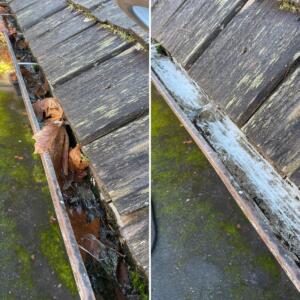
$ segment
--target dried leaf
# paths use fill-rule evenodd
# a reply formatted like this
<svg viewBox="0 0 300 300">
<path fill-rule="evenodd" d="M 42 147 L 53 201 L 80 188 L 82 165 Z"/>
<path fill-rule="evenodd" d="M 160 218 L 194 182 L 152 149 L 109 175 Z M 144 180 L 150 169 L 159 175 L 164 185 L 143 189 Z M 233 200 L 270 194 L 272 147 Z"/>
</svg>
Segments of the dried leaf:
<svg viewBox="0 0 300 300">
<path fill-rule="evenodd" d="M 16 82 L 17 80 L 17 76 L 15 72 L 11 72 L 9 75 L 9 78 L 12 83 Z"/>
<path fill-rule="evenodd" d="M 182 144 L 192 144 L 193 142 L 193 140 L 187 140 L 182 142 L 184 143 Z"/>
<path fill-rule="evenodd" d="M 75 148 L 71 149 L 69 152 L 69 169 L 73 172 L 86 176 L 86 172 L 84 172 L 88 167 L 89 166 L 89 162 L 87 158 L 82 154 L 80 145 L 78 143 Z"/>
<path fill-rule="evenodd" d="M 21 39 L 17 41 L 17 47 L 22 50 L 27 49 L 28 49 L 29 45 L 29 42 L 24 39 Z"/>
<path fill-rule="evenodd" d="M 16 155 L 13 157 L 17 160 L 24 160 L 24 158 L 25 157 Z"/>
<path fill-rule="evenodd" d="M 49 91 L 49 86 L 47 80 L 45 83 L 41 85 L 42 84 L 37 84 L 37 88 L 36 86 L 34 93 L 37 98 L 43 98 Z"/>
<path fill-rule="evenodd" d="M 21 66 L 21 72 L 28 85 L 31 87 L 36 85 L 36 82 L 31 73 L 25 66 Z"/>
<path fill-rule="evenodd" d="M 44 117 L 51 120 L 52 121 L 59 121 L 63 119 L 63 110 L 60 105 L 57 99 L 55 98 L 45 98 L 47 99 L 40 100 L 36 102 L 35 102 L 33 106 L 37 117 L 42 120 L 43 118 Z"/>
<path fill-rule="evenodd" d="M 0 13 L 2 14 L 5 13 L 3 14 L 8 13 L 8 7 L 4 6 L 0 6 Z"/>
<path fill-rule="evenodd" d="M 63 110 L 58 101 L 56 98 L 46 98 L 45 101 L 45 116 L 46 118 L 50 118 L 52 120 L 62 120 L 63 118 L 64 113 Z"/>
<path fill-rule="evenodd" d="M 62 122 L 52 122 L 54 123 L 49 123 L 41 130 L 33 136 L 33 138 L 36 142 L 35 143 L 35 153 L 41 154 L 49 151 L 53 149 L 53 144 L 61 128 Z"/>
<path fill-rule="evenodd" d="M 45 105 L 45 101 L 42 100 L 41 102 L 40 100 L 33 103 L 33 108 L 36 116 L 38 120 L 39 121 L 41 122 L 42 121 L 44 117 Z"/>
</svg>

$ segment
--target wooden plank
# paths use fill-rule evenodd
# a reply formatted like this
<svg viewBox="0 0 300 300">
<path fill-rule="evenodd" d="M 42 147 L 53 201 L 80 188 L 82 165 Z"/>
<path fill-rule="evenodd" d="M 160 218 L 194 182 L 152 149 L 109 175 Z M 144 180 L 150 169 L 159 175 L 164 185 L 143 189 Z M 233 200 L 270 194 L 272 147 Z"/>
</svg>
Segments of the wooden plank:
<svg viewBox="0 0 300 300">
<path fill-rule="evenodd" d="M 255 144 L 266 157 L 273 162 L 276 167 L 287 176 L 291 177 L 300 168 L 300 84 L 300 68 L 297 68 L 278 89 L 261 107 L 244 127 L 243 129 L 250 141 Z M 300 184 L 299 180 L 296 184 Z"/>
<path fill-rule="evenodd" d="M 169 19 L 175 12 L 186 0 L 155 0 L 157 1 L 152 1 L 151 18 L 151 30 L 152 38 L 157 39 L 158 39 L 159 33 L 163 30 L 165 25 Z"/>
<path fill-rule="evenodd" d="M 83 150 L 90 159 L 93 170 L 95 170 L 96 175 L 104 184 L 108 192 L 120 215 L 125 215 L 147 206 L 148 206 L 149 196 L 148 192 L 149 186 L 149 174 L 148 170 L 149 160 L 149 141 L 148 128 L 149 118 L 146 116 L 132 122 L 125 126 L 103 137 L 88 145 L 83 147 Z"/>
<path fill-rule="evenodd" d="M 243 5 L 248 0 L 229 0 L 217 1 L 195 0 L 186 0 L 177 10 L 163 27 L 158 34 L 154 35 L 154 36 L 171 54 L 178 62 L 184 66 L 188 66 L 197 59 L 221 31 Z M 161 22 L 157 17 L 156 22 Z M 159 13 L 164 14 L 164 10 Z M 153 27 L 156 27 L 155 22 Z"/>
<path fill-rule="evenodd" d="M 121 40 L 118 36 L 114 35 L 106 30 L 104 30 L 95 25 L 85 31 L 49 50 L 45 55 L 39 56 L 39 62 L 45 73 L 49 82 L 54 85 L 70 78 L 91 67 L 96 63 L 98 64 L 106 60 L 123 51 L 131 45 Z"/>
<path fill-rule="evenodd" d="M 149 208 L 145 208 L 127 217 L 125 221 L 123 217 L 124 224 L 120 228 L 120 233 L 125 240 L 133 259 L 138 267 L 139 266 L 146 274 L 146 276 L 149 276 Z"/>
<path fill-rule="evenodd" d="M 22 10 L 17 12 L 18 22 L 23 30 L 27 28 L 31 27 L 49 16 L 60 10 L 61 10 L 67 6 L 67 4 L 65 0 L 46 0 L 42 1 L 34 2 L 33 5 L 27 6 L 26 8 Z"/>
<path fill-rule="evenodd" d="M 49 20 L 48 24 L 45 23 L 45 34 L 40 35 L 36 38 L 35 32 L 36 28 L 44 26 L 42 23 L 38 24 L 27 31 L 25 31 L 25 36 L 30 43 L 30 46 L 32 51 L 36 57 L 47 55 L 47 51 L 49 51 L 60 43 L 77 34 L 82 32 L 96 23 L 92 22 L 84 22 L 84 16 L 80 15 L 75 15 L 68 10 L 65 10 L 52 16 L 53 20 Z M 40 33 L 39 29 L 36 30 Z M 55 26 L 55 21 L 57 23 Z"/>
<path fill-rule="evenodd" d="M 88 3 L 89 7 L 85 6 L 86 0 L 72 0 L 72 2 L 85 8 L 91 12 L 101 23 L 108 23 L 119 27 L 125 30 L 130 31 L 136 35 L 144 40 L 148 39 L 147 33 L 139 26 L 134 22 L 120 9 L 115 0 L 93 0 L 95 8 L 88 8 L 92 6 L 92 2 Z"/>
<path fill-rule="evenodd" d="M 57 98 L 61 99 L 64 110 L 79 141 L 83 145 L 92 141 L 104 135 L 125 124 L 148 111 L 148 63 L 147 56 L 134 48 L 130 48 L 119 55 L 81 74 L 61 85 L 56 86 L 54 93 Z"/>
<path fill-rule="evenodd" d="M 14 12 L 16 13 L 17 12 L 27 7 L 28 7 L 34 3 L 40 1 L 38 0 L 14 0 L 9 2 L 9 5 L 13 11 Z"/>
<path fill-rule="evenodd" d="M 297 169 L 296 169 L 290 177 L 293 182 L 300 188 L 300 167 Z"/>
<path fill-rule="evenodd" d="M 193 78 L 217 104 L 223 107 L 229 115 L 239 126 L 243 125 L 263 102 L 294 62 L 299 54 L 300 35 L 298 15 L 280 10 L 276 1 L 270 0 L 255 0 L 249 2 L 229 24 L 214 42 L 195 63 L 190 70 L 190 74 Z"/>
<path fill-rule="evenodd" d="M 34 39 L 38 39 L 45 34 L 50 32 L 56 28 L 56 27 L 60 26 L 66 22 L 70 21 L 75 16 L 79 13 L 75 13 L 71 11 L 72 10 L 66 8 L 47 18 L 38 24 L 37 24 L 30 28 L 26 33 L 27 38 L 32 40 Z"/>
</svg>

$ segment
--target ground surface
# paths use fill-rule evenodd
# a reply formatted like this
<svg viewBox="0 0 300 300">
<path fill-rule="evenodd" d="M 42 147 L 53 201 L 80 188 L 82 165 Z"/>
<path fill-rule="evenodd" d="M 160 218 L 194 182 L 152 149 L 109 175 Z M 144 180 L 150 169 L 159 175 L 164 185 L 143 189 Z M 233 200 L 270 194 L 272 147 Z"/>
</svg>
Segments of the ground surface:
<svg viewBox="0 0 300 300">
<path fill-rule="evenodd" d="M 152 114 L 152 188 L 158 223 L 158 243 L 152 258 L 152 300 L 185 299 L 227 299 L 260 300 L 299 299 L 299 295 L 285 274 L 265 246 L 233 200 L 214 171 L 195 144 L 191 143 L 191 139 L 159 95 L 153 91 Z"/>
<path fill-rule="evenodd" d="M 60 233 L 58 225 L 53 218 L 55 215 L 42 165 L 38 156 L 33 155 L 33 146 L 32 133 L 29 126 L 22 101 L 10 92 L 0 92 L 0 267 L 0 299 L 6 300 L 17 299 L 65 299 L 78 299 L 76 287 Z"/>
</svg>

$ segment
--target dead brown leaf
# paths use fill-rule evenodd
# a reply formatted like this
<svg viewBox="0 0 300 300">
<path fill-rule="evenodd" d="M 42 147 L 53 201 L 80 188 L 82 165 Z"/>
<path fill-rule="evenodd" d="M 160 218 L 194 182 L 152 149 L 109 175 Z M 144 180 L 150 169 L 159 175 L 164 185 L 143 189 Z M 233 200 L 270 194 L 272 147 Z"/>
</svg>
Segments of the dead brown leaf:
<svg viewBox="0 0 300 300">
<path fill-rule="evenodd" d="M 46 96 L 46 95 L 49 91 L 49 85 L 47 81 L 46 81 L 42 84 L 37 84 L 37 85 L 34 92 L 36 97 L 38 98 L 42 98 Z"/>
<path fill-rule="evenodd" d="M 9 11 L 7 6 L 2 6 L 1 4 L 0 9 L 0 13 L 3 14 L 10 12 Z"/>
<path fill-rule="evenodd" d="M 49 151 L 53 149 L 53 145 L 55 140 L 59 133 L 61 128 L 62 122 L 52 122 L 54 123 L 49 123 L 42 128 L 42 130 L 41 130 L 34 135 L 33 138 L 36 142 L 35 143 L 35 153 L 42 154 Z"/>
<path fill-rule="evenodd" d="M 47 119 L 56 120 L 62 120 L 63 118 L 64 113 L 63 110 L 58 101 L 56 98 L 46 98 L 45 101 L 45 116 Z"/>
<path fill-rule="evenodd" d="M 15 155 L 14 158 L 18 160 L 23 160 L 25 158 L 22 156 Z"/>
<path fill-rule="evenodd" d="M 20 49 L 25 50 L 23 49 L 28 49 L 29 45 L 29 42 L 24 39 L 21 39 L 17 41 L 17 47 Z"/>
<path fill-rule="evenodd" d="M 43 120 L 44 116 L 45 105 L 45 101 L 41 100 L 39 100 L 34 103 L 33 104 L 33 108 L 36 116 L 38 120 L 39 121 L 41 122 Z"/>
<path fill-rule="evenodd" d="M 9 75 L 9 78 L 12 83 L 16 82 L 17 80 L 17 76 L 15 72 L 11 72 Z"/>
<path fill-rule="evenodd" d="M 23 76 L 27 83 L 30 87 L 35 86 L 36 82 L 31 73 L 26 67 L 22 66 L 21 67 L 21 72 Z"/>
<path fill-rule="evenodd" d="M 33 105 L 36 115 L 40 121 L 44 118 L 53 121 L 61 121 L 63 118 L 64 114 L 63 110 L 58 101 L 56 98 L 45 98 L 47 99 L 40 100 L 36 102 Z"/>
<path fill-rule="evenodd" d="M 72 148 L 69 152 L 69 167 L 70 171 L 71 171 L 78 174 L 79 176 L 81 175 L 85 176 L 88 174 L 84 171 L 88 168 L 89 164 L 89 162 L 87 158 L 82 154 L 81 149 L 81 147 L 78 143 L 75 148 Z"/>
<path fill-rule="evenodd" d="M 184 143 L 182 144 L 192 144 L 193 142 L 193 140 L 187 140 L 182 142 Z"/>
</svg>

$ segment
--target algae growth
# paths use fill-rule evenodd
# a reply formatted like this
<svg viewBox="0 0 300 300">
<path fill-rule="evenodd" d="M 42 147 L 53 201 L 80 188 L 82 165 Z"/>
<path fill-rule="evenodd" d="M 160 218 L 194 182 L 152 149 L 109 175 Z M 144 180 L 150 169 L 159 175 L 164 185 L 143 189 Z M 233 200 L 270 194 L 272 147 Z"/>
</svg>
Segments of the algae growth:
<svg viewBox="0 0 300 300">
<path fill-rule="evenodd" d="M 66 258 L 65 252 L 61 251 L 61 244 L 62 239 L 59 227 L 57 224 L 53 224 L 50 228 L 45 231 L 41 232 L 41 250 L 43 254 L 48 260 L 49 264 L 51 265 L 58 275 L 58 277 L 69 289 L 73 295 L 77 295 L 77 289 L 69 263 Z"/>
<path fill-rule="evenodd" d="M 157 247 L 152 257 L 152 296 L 164 299 L 246 299 L 298 299 L 298 293 L 289 280 L 237 206 L 216 174 L 196 145 L 191 142 L 191 138 L 167 106 L 162 98 L 153 89 L 152 104 L 152 194 L 153 200 L 156 210 L 158 225 L 158 240 Z"/>
</svg>

